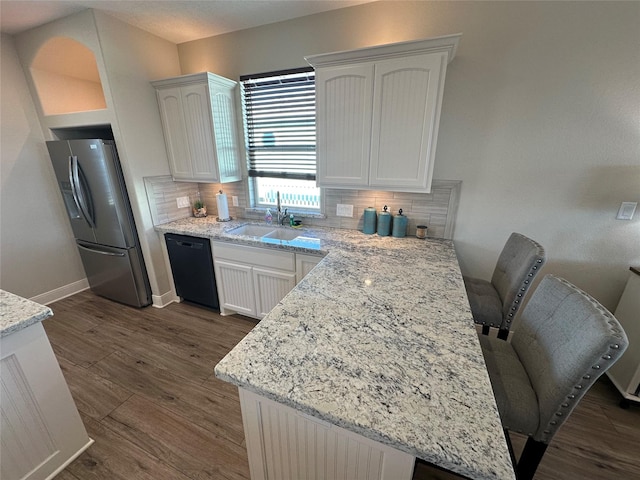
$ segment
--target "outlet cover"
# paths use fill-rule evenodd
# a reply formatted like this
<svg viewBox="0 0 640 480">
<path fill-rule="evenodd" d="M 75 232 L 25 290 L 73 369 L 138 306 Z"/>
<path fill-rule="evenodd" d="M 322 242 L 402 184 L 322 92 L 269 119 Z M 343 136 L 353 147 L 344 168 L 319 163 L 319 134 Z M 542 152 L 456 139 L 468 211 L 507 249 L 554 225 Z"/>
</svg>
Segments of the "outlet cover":
<svg viewBox="0 0 640 480">
<path fill-rule="evenodd" d="M 238 205 L 239 207 L 239 201 L 238 196 L 232 196 L 232 205 L 237 207 Z"/>
<path fill-rule="evenodd" d="M 180 208 L 186 208 L 190 207 L 189 197 L 188 196 L 185 196 L 181 197 L 177 197 L 177 207 Z"/>
<path fill-rule="evenodd" d="M 617 215 L 616 219 L 623 220 L 632 220 L 634 214 L 637 206 L 637 202 L 622 202 Z"/>
<path fill-rule="evenodd" d="M 337 204 L 336 214 L 337 216 L 346 217 L 353 217 L 353 205 L 347 204 Z"/>
</svg>

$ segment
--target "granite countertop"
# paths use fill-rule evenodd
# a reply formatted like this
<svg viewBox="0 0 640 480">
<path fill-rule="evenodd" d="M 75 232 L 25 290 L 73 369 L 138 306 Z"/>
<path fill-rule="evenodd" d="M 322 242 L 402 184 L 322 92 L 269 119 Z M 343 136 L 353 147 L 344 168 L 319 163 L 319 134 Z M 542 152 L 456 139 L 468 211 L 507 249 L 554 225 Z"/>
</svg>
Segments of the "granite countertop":
<svg viewBox="0 0 640 480">
<path fill-rule="evenodd" d="M 33 324 L 41 321 L 53 315 L 52 310 L 48 307 L 39 304 L 24 298 L 0 289 L 0 337 L 4 337 L 10 334 L 28 327 Z"/>
<path fill-rule="evenodd" d="M 351 230 L 313 228 L 303 234 L 319 239 L 319 251 L 328 255 L 214 368 L 218 377 L 248 390 L 468 477 L 478 479 L 515 479 L 514 473 L 452 242 L 448 240 L 380 237 Z M 260 239 L 242 238 L 224 232 L 243 223 L 224 226 L 210 220 L 192 218 L 156 227 L 156 231 L 187 234 L 246 244 L 261 245 Z M 267 248 L 285 248 L 295 251 L 308 250 L 269 244 Z"/>
</svg>

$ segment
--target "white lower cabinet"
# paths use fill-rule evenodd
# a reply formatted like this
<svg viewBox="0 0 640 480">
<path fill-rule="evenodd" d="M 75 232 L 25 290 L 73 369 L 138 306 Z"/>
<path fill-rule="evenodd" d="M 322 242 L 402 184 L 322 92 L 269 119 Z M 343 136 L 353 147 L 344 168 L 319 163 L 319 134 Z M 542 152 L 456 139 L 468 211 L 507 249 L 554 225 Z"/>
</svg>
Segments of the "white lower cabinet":
<svg viewBox="0 0 640 480">
<path fill-rule="evenodd" d="M 297 282 L 299 283 L 317 264 L 321 261 L 323 257 L 319 255 L 300 254 L 296 254 L 296 266 Z"/>
<path fill-rule="evenodd" d="M 251 479 L 256 480 L 346 479 L 353 480 L 411 480 L 413 473 L 415 457 L 281 404 L 243 389 L 239 388 L 240 397 Z"/>
<path fill-rule="evenodd" d="M 221 315 L 237 313 L 261 319 L 274 308 L 290 290 L 321 260 L 322 256 L 296 254 L 292 252 L 220 242 L 212 242 L 214 263 Z"/>
<path fill-rule="evenodd" d="M 622 406 L 627 407 L 629 401 L 640 402 L 640 273 L 640 269 L 633 267 L 614 314 L 624 329 L 629 339 L 629 346 L 622 356 L 606 373 L 623 396 Z"/>
<path fill-rule="evenodd" d="M 271 311 L 284 296 L 296 286 L 296 272 L 282 272 L 268 269 L 253 267 L 253 275 L 255 299 L 257 312 L 257 316 L 261 318 Z"/>
<path fill-rule="evenodd" d="M 257 318 L 252 271 L 252 266 L 214 258 L 214 267 L 219 299 L 220 303 L 221 313 L 226 314 L 234 312 Z"/>
<path fill-rule="evenodd" d="M 0 478 L 30 480 L 51 479 L 93 443 L 87 433 L 42 325 L 38 322 L 24 329 L 3 337 L 0 342 L 2 357 L 0 361 L 1 385 L 0 397 L 1 423 L 0 431 L 1 447 Z"/>
</svg>

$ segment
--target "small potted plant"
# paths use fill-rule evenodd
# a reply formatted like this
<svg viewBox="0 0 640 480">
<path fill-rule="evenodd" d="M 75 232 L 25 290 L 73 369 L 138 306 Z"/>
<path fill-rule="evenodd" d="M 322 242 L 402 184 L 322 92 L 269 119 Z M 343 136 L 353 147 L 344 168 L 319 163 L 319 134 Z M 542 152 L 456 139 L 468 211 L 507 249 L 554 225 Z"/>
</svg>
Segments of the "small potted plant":
<svg viewBox="0 0 640 480">
<path fill-rule="evenodd" d="M 206 207 L 202 200 L 199 199 L 193 202 L 193 213 L 195 217 L 206 217 L 207 215 Z"/>
</svg>

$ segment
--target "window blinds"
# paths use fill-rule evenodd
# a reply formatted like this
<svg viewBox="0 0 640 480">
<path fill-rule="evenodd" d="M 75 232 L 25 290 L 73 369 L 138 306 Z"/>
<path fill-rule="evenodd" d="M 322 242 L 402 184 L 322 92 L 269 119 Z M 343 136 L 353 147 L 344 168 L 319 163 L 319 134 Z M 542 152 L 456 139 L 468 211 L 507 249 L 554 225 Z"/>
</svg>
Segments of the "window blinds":
<svg viewBox="0 0 640 480">
<path fill-rule="evenodd" d="M 240 77 L 242 89 L 247 150 L 249 158 L 248 176 L 315 180 L 316 176 L 315 82 L 315 74 L 312 68 L 299 69 L 244 76 Z"/>
</svg>

